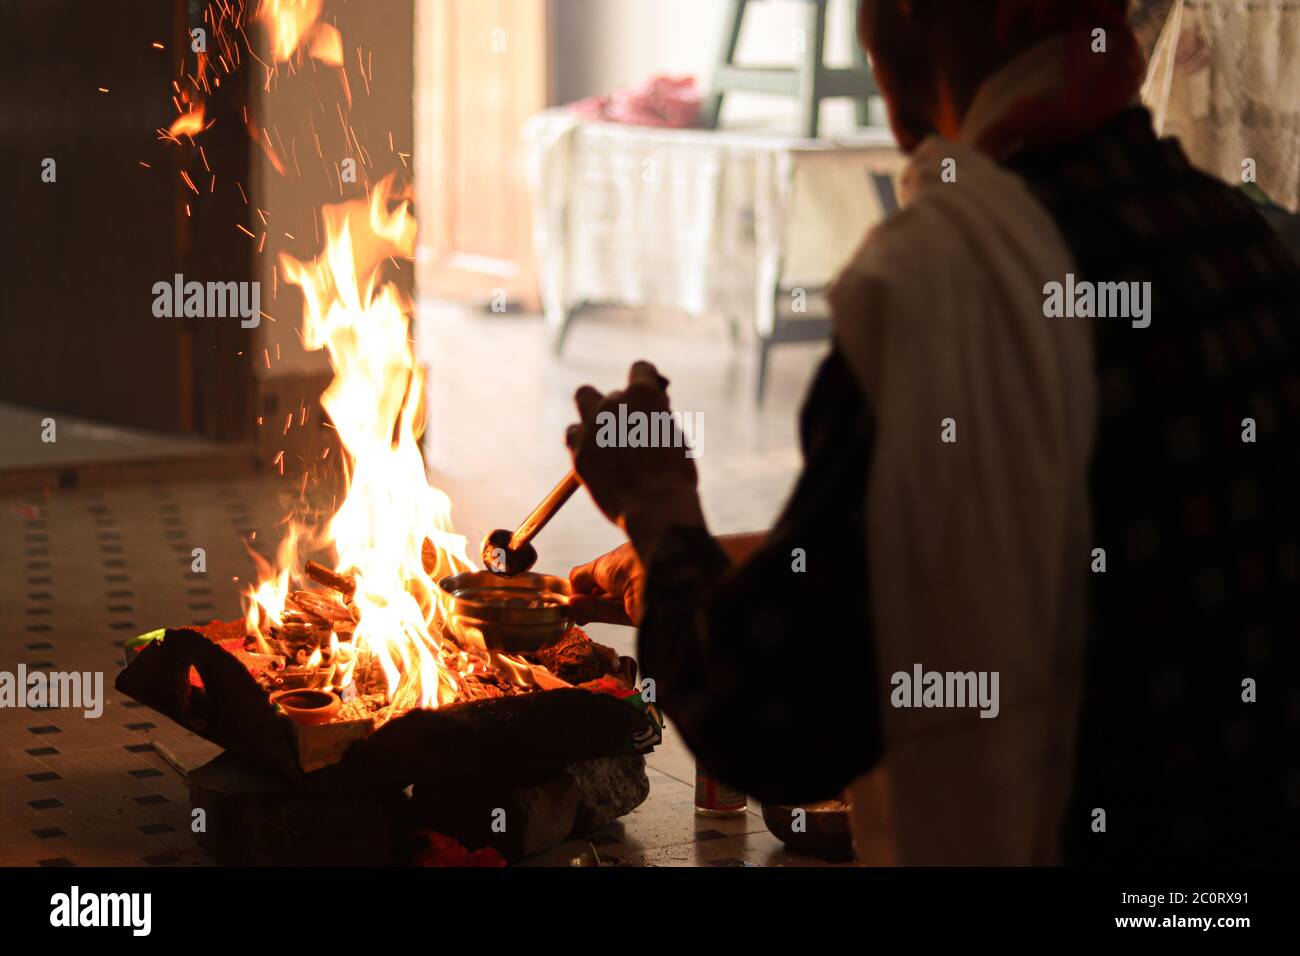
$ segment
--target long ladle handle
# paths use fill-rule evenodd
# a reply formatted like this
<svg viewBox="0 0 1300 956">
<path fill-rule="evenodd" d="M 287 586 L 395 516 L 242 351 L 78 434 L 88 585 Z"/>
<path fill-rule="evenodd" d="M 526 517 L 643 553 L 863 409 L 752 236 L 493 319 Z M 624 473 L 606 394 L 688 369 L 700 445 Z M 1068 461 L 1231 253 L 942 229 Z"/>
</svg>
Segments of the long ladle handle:
<svg viewBox="0 0 1300 956">
<path fill-rule="evenodd" d="M 509 544 L 510 550 L 517 550 L 528 544 L 545 526 L 581 486 L 581 480 L 575 470 L 570 470 L 566 475 L 547 495 L 542 501 L 520 524 L 511 537 Z"/>
</svg>

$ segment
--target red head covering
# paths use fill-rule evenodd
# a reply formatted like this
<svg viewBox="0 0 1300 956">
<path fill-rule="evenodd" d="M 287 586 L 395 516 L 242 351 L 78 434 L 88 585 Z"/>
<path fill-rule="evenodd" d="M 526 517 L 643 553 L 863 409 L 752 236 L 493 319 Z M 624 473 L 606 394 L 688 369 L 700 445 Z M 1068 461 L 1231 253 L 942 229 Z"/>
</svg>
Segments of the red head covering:
<svg viewBox="0 0 1300 956">
<path fill-rule="evenodd" d="M 1003 0 L 999 3 L 995 27 L 999 41 L 1007 42 L 1018 27 L 1040 33 L 1063 32 L 1065 39 L 1064 88 L 1058 97 L 1024 97 L 1007 114 L 979 137 L 978 147 L 997 156 L 1010 144 L 1041 145 L 1070 141 L 1096 128 L 1134 99 L 1140 87 L 1147 65 L 1123 6 L 1115 0 L 1080 0 L 1071 3 L 1060 0 Z M 1098 30 L 1104 31 L 1104 52 L 1099 49 L 1103 39 Z"/>
</svg>

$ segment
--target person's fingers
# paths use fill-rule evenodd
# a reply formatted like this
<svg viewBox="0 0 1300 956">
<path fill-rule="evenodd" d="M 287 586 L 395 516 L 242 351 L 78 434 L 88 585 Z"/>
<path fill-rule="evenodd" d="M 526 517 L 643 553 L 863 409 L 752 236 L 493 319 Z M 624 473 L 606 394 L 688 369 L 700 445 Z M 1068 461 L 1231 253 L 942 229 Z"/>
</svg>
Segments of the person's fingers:
<svg viewBox="0 0 1300 956">
<path fill-rule="evenodd" d="M 585 423 L 591 420 L 604 397 L 600 392 L 591 386 L 585 385 L 578 389 L 575 395 L 575 402 L 583 422 Z"/>
<path fill-rule="evenodd" d="M 570 450 L 576 450 L 582 433 L 582 424 L 571 424 L 566 429 L 566 433 L 565 437 L 566 445 Z"/>
<path fill-rule="evenodd" d="M 602 592 L 606 590 L 604 582 L 598 570 L 598 565 L 602 562 L 598 559 L 571 569 L 569 577 L 571 586 L 575 594 L 588 594 Z"/>
<path fill-rule="evenodd" d="M 621 597 L 628 588 L 633 587 L 640 570 L 640 562 L 629 546 L 624 545 L 570 570 L 570 582 L 575 592 L 588 594 L 603 593 L 612 597 Z"/>
<path fill-rule="evenodd" d="M 639 627 L 643 615 L 642 594 L 638 588 L 632 587 L 625 592 L 623 599 L 625 613 L 632 625 Z"/>
<path fill-rule="evenodd" d="M 666 390 L 669 384 L 668 380 L 661 375 L 653 364 L 643 360 L 632 363 L 629 374 L 629 387 L 644 385 L 662 390 Z"/>
</svg>

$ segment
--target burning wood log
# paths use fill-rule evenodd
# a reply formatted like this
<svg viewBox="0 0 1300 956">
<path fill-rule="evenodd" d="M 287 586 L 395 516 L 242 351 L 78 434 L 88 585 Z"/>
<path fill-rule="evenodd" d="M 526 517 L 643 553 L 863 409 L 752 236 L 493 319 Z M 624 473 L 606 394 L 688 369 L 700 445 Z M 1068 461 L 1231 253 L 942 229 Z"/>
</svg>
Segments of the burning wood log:
<svg viewBox="0 0 1300 956">
<path fill-rule="evenodd" d="M 295 664 L 288 666 L 273 676 L 272 681 L 267 684 L 268 689 L 283 689 L 316 688 L 324 686 L 326 673 L 319 665 Z"/>
<path fill-rule="evenodd" d="M 354 610 L 329 595 L 314 591 L 299 590 L 290 593 L 286 601 L 305 617 L 318 623 L 332 625 L 342 622 L 355 624 Z"/>
<path fill-rule="evenodd" d="M 284 656 L 273 654 L 263 654 L 252 651 L 235 649 L 229 652 L 235 656 L 254 674 L 274 675 L 284 671 L 286 667 L 286 660 Z"/>
<path fill-rule="evenodd" d="M 274 635 L 263 640 L 272 655 L 281 657 L 288 661 L 295 661 L 297 652 L 302 645 L 290 643 Z M 246 640 L 245 651 L 257 646 L 256 639 L 251 637 Z"/>
<path fill-rule="evenodd" d="M 350 600 L 356 591 L 356 582 L 351 576 L 338 573 L 314 561 L 306 561 L 305 572 L 307 576 L 326 587 L 338 592 L 346 599 Z"/>
<path fill-rule="evenodd" d="M 387 679 L 380 659 L 375 655 L 368 652 L 362 651 L 357 657 L 352 677 L 359 694 L 385 694 L 387 687 Z"/>
<path fill-rule="evenodd" d="M 296 622 L 286 616 L 286 620 L 278 627 L 272 627 L 272 633 L 276 636 L 294 646 L 302 646 L 317 647 L 328 642 L 331 629 L 327 623 L 304 623 Z"/>
<path fill-rule="evenodd" d="M 464 698 L 470 701 L 504 697 L 508 693 L 497 685 L 485 683 L 475 680 L 467 680 L 462 683 Z"/>
</svg>

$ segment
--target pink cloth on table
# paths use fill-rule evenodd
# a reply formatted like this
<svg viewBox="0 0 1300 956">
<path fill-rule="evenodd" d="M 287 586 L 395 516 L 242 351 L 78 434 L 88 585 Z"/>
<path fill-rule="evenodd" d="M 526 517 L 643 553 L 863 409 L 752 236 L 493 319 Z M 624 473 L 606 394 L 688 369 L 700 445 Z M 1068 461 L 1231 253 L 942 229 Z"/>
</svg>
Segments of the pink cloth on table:
<svg viewBox="0 0 1300 956">
<path fill-rule="evenodd" d="M 702 98 L 694 77 L 678 77 L 656 76 L 638 85 L 616 91 L 609 95 L 589 97 L 571 104 L 568 108 L 585 119 L 655 127 L 689 127 L 694 125 L 700 112 Z"/>
</svg>

